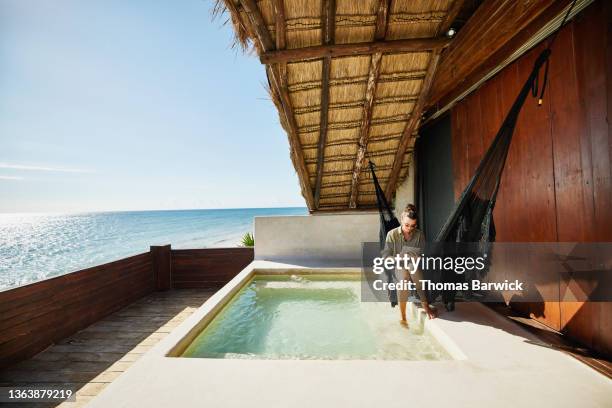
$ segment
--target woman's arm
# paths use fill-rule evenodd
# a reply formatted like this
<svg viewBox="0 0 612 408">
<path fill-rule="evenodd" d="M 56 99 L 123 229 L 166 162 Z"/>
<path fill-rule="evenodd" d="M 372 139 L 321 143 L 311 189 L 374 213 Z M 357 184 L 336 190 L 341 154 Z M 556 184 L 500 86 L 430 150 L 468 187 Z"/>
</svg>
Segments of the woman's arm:
<svg viewBox="0 0 612 408">
<path fill-rule="evenodd" d="M 385 245 L 382 251 L 381 252 L 381 257 L 385 258 L 392 257 L 395 255 L 395 243 L 393 237 L 392 231 L 389 231 L 386 236 Z"/>
</svg>

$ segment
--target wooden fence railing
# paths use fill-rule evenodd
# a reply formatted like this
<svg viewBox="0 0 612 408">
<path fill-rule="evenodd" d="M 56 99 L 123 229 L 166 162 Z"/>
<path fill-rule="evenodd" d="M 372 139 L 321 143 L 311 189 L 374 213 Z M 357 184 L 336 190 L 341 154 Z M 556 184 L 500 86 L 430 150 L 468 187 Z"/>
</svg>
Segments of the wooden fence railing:
<svg viewBox="0 0 612 408">
<path fill-rule="evenodd" d="M 224 285 L 253 260 L 254 254 L 253 248 L 238 248 L 231 248 L 189 249 L 181 250 L 172 250 L 172 283 L 174 288 L 201 288 L 220 287 Z"/>
<path fill-rule="evenodd" d="M 30 357 L 62 339 L 67 337 L 156 290 L 165 290 L 173 288 L 210 288 L 221 287 L 253 260 L 253 248 L 224 248 L 173 250 L 168 245 L 151 247 L 151 251 L 112 262 L 0 292 L 0 368 Z"/>
</svg>

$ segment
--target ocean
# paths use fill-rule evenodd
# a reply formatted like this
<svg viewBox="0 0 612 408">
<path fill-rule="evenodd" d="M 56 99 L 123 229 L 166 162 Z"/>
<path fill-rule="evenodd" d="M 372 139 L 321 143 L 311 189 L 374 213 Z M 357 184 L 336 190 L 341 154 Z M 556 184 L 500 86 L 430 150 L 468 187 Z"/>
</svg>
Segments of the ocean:
<svg viewBox="0 0 612 408">
<path fill-rule="evenodd" d="M 67 214 L 0 214 L 0 290 L 22 285 L 148 251 L 150 246 L 171 244 L 173 248 L 236 247 L 246 232 L 253 232 L 253 217 L 258 216 L 281 215 L 307 215 L 307 208 L 287 208 L 273 208 L 140 211 L 83 213 Z"/>
</svg>

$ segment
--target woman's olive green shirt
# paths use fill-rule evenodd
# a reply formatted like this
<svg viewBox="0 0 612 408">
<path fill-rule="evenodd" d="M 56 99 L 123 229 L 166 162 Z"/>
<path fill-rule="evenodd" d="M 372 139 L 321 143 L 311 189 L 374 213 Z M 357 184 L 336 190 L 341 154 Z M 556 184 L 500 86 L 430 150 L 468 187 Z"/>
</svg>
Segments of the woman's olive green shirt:
<svg viewBox="0 0 612 408">
<path fill-rule="evenodd" d="M 407 240 L 405 239 L 400 226 L 388 232 L 386 237 L 385 246 L 381 253 L 383 258 L 392 257 L 398 254 L 402 253 L 402 251 L 414 252 L 414 249 L 418 248 L 422 251 L 425 247 L 425 237 L 423 232 L 417 228 L 412 232 L 411 237 Z M 421 255 L 420 253 L 413 255 Z"/>
</svg>

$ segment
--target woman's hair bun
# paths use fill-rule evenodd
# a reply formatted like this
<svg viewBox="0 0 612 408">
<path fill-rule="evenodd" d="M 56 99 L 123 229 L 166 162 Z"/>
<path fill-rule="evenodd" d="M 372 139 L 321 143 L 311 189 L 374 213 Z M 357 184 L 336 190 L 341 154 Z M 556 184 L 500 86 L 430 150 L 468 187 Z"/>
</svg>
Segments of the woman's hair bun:
<svg viewBox="0 0 612 408">
<path fill-rule="evenodd" d="M 403 214 L 405 214 L 411 219 L 416 220 L 418 216 L 416 206 L 413 204 L 408 204 L 405 208 L 403 212 Z"/>
</svg>

